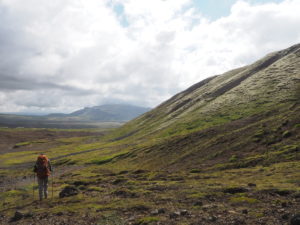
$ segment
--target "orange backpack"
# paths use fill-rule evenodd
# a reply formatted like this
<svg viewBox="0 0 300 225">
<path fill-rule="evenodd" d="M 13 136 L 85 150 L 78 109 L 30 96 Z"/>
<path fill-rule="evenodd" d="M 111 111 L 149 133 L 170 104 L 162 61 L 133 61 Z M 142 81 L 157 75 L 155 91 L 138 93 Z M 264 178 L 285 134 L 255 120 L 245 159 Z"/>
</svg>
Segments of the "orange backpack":
<svg viewBox="0 0 300 225">
<path fill-rule="evenodd" d="M 36 169 L 37 177 L 41 178 L 45 178 L 49 176 L 50 174 L 49 164 L 48 161 L 49 161 L 46 155 L 41 155 L 39 156 L 38 157 L 36 163 Z"/>
</svg>

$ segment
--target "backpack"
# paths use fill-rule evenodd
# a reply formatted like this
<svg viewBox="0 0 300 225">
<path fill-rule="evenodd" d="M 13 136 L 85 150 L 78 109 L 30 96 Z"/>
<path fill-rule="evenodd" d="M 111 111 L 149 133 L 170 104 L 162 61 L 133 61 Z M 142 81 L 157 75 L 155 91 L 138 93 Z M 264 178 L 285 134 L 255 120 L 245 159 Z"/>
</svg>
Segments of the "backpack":
<svg viewBox="0 0 300 225">
<path fill-rule="evenodd" d="M 41 178 L 45 178 L 49 176 L 50 174 L 49 163 L 48 163 L 49 161 L 46 155 L 41 155 L 39 156 L 38 157 L 36 163 L 36 169 L 37 177 Z"/>
</svg>

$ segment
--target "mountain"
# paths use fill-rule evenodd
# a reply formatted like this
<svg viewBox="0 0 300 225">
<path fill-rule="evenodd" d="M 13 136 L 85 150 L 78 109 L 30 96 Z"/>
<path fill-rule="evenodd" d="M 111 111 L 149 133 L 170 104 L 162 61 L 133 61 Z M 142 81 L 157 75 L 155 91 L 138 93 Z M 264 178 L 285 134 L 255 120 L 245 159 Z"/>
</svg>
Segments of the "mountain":
<svg viewBox="0 0 300 225">
<path fill-rule="evenodd" d="M 109 104 L 105 105 L 90 107 L 86 107 L 83 109 L 78 110 L 73 112 L 69 114 L 50 114 L 49 117 L 65 118 L 84 121 L 88 121 L 109 122 L 114 121 L 121 122 L 128 121 L 150 110 L 150 108 L 141 107 L 137 106 L 122 104 Z"/>
<path fill-rule="evenodd" d="M 156 108 L 129 122 L 109 136 L 110 140 L 125 143 L 143 142 L 145 147 L 140 147 L 131 152 L 137 160 L 129 161 L 137 166 L 139 162 L 145 167 L 153 168 L 159 167 L 179 169 L 183 167 L 193 168 L 198 167 L 240 167 L 265 163 L 273 163 L 278 161 L 293 160 L 298 156 L 294 152 L 299 150 L 300 146 L 299 132 L 300 122 L 299 106 L 300 96 L 300 43 L 287 49 L 269 54 L 251 65 L 232 70 L 221 75 L 211 77 L 196 84 L 166 101 Z"/>
<path fill-rule="evenodd" d="M 99 128 L 97 127 L 105 128 L 110 127 L 108 128 L 118 127 L 122 124 L 150 110 L 150 108 L 147 108 L 129 105 L 121 104 L 110 105 L 106 105 L 91 107 L 87 107 L 83 109 L 73 112 L 69 114 L 59 113 L 55 113 L 44 116 L 24 115 L 4 114 L 0 114 L 0 127 L 20 127 L 43 128 Z"/>
</svg>

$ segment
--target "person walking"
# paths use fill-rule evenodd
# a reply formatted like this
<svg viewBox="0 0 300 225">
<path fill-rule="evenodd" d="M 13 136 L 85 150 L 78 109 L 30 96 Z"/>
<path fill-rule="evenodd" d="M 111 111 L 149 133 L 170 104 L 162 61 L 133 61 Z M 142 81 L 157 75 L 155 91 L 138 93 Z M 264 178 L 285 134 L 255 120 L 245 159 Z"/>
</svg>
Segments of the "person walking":
<svg viewBox="0 0 300 225">
<path fill-rule="evenodd" d="M 34 172 L 36 173 L 37 177 L 39 192 L 39 198 L 41 202 L 44 194 L 44 198 L 47 199 L 48 195 L 48 178 L 50 175 L 52 171 L 52 167 L 50 161 L 46 155 L 42 153 L 37 157 L 37 158 L 36 162 L 34 166 Z"/>
</svg>

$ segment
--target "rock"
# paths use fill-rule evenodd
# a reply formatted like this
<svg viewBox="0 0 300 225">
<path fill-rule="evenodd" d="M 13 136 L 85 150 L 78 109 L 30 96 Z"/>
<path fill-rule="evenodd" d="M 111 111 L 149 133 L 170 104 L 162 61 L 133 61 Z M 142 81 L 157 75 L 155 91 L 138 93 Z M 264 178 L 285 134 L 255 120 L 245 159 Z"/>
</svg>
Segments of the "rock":
<svg viewBox="0 0 300 225">
<path fill-rule="evenodd" d="M 33 213 L 29 212 L 25 214 L 24 213 L 24 218 L 32 218 L 34 216 Z"/>
<path fill-rule="evenodd" d="M 293 216 L 290 221 L 290 225 L 300 225 L 300 214 L 297 214 Z"/>
<path fill-rule="evenodd" d="M 185 216 L 191 214 L 186 210 L 181 210 L 180 213 L 181 216 Z"/>
<path fill-rule="evenodd" d="M 282 219 L 287 220 L 289 219 L 290 214 L 288 213 L 284 214 L 281 216 Z"/>
<path fill-rule="evenodd" d="M 255 187 L 258 186 L 254 183 L 248 183 L 248 186 L 251 187 Z"/>
<path fill-rule="evenodd" d="M 247 209 L 243 209 L 242 212 L 244 214 L 248 214 L 248 210 Z"/>
<path fill-rule="evenodd" d="M 283 209 L 278 209 L 278 212 L 281 213 L 285 212 L 285 209 L 281 208 Z"/>
<path fill-rule="evenodd" d="M 126 170 L 122 170 L 124 171 L 121 171 L 117 174 L 121 175 L 128 174 L 130 172 Z"/>
<path fill-rule="evenodd" d="M 208 221 L 213 222 L 214 222 L 218 219 L 214 216 L 210 216 L 209 218 L 208 216 Z"/>
<path fill-rule="evenodd" d="M 63 212 L 60 212 L 56 213 L 56 216 L 62 216 L 63 214 Z"/>
<path fill-rule="evenodd" d="M 116 178 L 118 179 L 115 179 L 112 183 L 113 185 L 117 185 L 123 183 L 127 181 L 126 179 Z"/>
<path fill-rule="evenodd" d="M 289 190 L 281 190 L 274 188 L 272 189 L 266 189 L 259 191 L 260 193 L 264 194 L 268 194 L 272 196 L 280 195 L 281 196 L 287 196 L 295 193 L 293 192 L 295 191 Z"/>
<path fill-rule="evenodd" d="M 167 213 L 165 212 L 167 211 L 163 208 L 159 208 L 161 209 L 158 209 L 158 213 L 161 214 Z"/>
<path fill-rule="evenodd" d="M 202 208 L 205 212 L 206 211 L 210 209 L 217 208 L 217 206 L 212 204 L 207 204 L 209 205 L 203 205 Z"/>
<path fill-rule="evenodd" d="M 89 185 L 89 183 L 85 181 L 76 181 L 72 183 L 76 186 L 81 186 L 81 185 L 85 186 Z"/>
<path fill-rule="evenodd" d="M 223 193 L 227 193 L 231 194 L 242 193 L 248 192 L 249 190 L 243 187 L 234 187 L 230 188 L 227 188 L 223 190 Z"/>
<path fill-rule="evenodd" d="M 126 190 L 115 190 L 117 191 L 113 192 L 113 194 L 119 197 L 128 198 L 134 198 L 139 196 L 135 193 L 131 192 L 130 192 Z"/>
<path fill-rule="evenodd" d="M 79 186 L 78 189 L 82 191 L 87 189 L 87 187 L 83 185 Z"/>
<path fill-rule="evenodd" d="M 24 217 L 23 213 L 19 212 L 21 211 L 16 211 L 14 215 L 15 216 L 11 218 L 11 220 L 12 222 L 17 221 L 23 218 Z"/>
<path fill-rule="evenodd" d="M 274 192 L 279 195 L 282 196 L 287 196 L 293 193 L 293 191 L 289 190 L 277 190 L 277 188 Z"/>
<path fill-rule="evenodd" d="M 151 211 L 151 215 L 158 215 L 159 214 L 158 209 Z"/>
<path fill-rule="evenodd" d="M 59 197 L 62 198 L 72 196 L 77 195 L 79 192 L 77 188 L 73 186 L 67 186 L 59 193 Z"/>
<path fill-rule="evenodd" d="M 145 170 L 140 169 L 138 170 L 133 171 L 133 174 L 140 174 L 148 172 Z"/>
<path fill-rule="evenodd" d="M 151 209 L 147 206 L 143 205 L 135 205 L 137 206 L 133 206 L 131 209 L 131 210 L 138 211 L 148 211 Z"/>
<path fill-rule="evenodd" d="M 294 193 L 292 197 L 296 199 L 299 199 L 300 197 L 300 192 L 295 192 L 297 193 Z"/>
<path fill-rule="evenodd" d="M 199 201 L 198 201 L 194 203 L 194 206 L 202 206 L 203 204 L 203 202 Z"/>
<path fill-rule="evenodd" d="M 234 220 L 232 224 L 235 225 L 241 225 L 246 224 L 244 220 L 237 218 L 235 219 Z M 264 223 L 260 223 L 262 225 L 266 225 Z"/>
<path fill-rule="evenodd" d="M 165 209 L 161 208 L 162 209 L 156 209 L 152 211 L 151 210 L 151 215 L 165 214 L 163 213 L 165 213 Z"/>
<path fill-rule="evenodd" d="M 286 202 L 282 202 L 281 205 L 283 208 L 287 207 L 287 203 Z"/>
<path fill-rule="evenodd" d="M 177 212 L 170 213 L 169 215 L 170 219 L 178 218 L 180 216 L 180 212 L 177 211 Z"/>
</svg>

